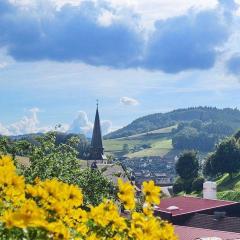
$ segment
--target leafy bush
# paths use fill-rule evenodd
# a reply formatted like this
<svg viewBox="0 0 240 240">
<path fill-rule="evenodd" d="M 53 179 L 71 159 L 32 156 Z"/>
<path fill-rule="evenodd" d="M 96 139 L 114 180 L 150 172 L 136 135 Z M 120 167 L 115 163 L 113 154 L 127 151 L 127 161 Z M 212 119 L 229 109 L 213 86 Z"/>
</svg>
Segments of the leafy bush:
<svg viewBox="0 0 240 240">
<path fill-rule="evenodd" d="M 215 175 L 220 174 L 229 173 L 230 177 L 232 177 L 232 174 L 235 173 L 239 172 L 240 168 L 240 145 L 238 141 L 233 137 L 232 138 L 228 138 L 222 141 L 217 147 L 215 152 L 209 156 L 204 165 L 204 173 L 210 175 Z"/>
<path fill-rule="evenodd" d="M 83 191 L 86 204 L 91 204 L 96 205 L 101 202 L 103 198 L 114 198 L 115 194 L 114 187 L 112 183 L 105 178 L 101 172 L 97 170 L 86 169 L 82 169 L 78 157 L 77 159 L 78 153 L 74 147 L 79 144 L 78 139 L 74 137 L 69 139 L 64 143 L 56 143 L 56 137 L 55 133 L 49 133 L 43 136 L 42 136 L 37 139 L 37 144 L 32 147 L 32 151 L 29 153 L 30 161 L 30 167 L 22 167 L 22 173 L 25 177 L 27 182 L 31 183 L 37 178 L 42 180 L 56 178 L 64 182 L 71 184 L 78 185 Z"/>
<path fill-rule="evenodd" d="M 192 191 L 194 191 L 199 192 L 203 190 L 203 188 L 204 178 L 200 176 L 195 179 L 194 180 L 192 183 Z"/>
<path fill-rule="evenodd" d="M 184 185 L 183 181 L 179 176 L 174 183 L 173 186 L 173 193 L 176 194 L 180 193 L 180 192 L 184 191 Z"/>
<path fill-rule="evenodd" d="M 129 218 L 125 218 L 119 214 L 119 207 L 115 201 L 105 199 L 97 206 L 88 205 L 88 209 L 83 209 L 83 195 L 81 190 L 77 186 L 64 183 L 56 179 L 49 179 L 42 181 L 38 178 L 31 184 L 26 184 L 23 176 L 17 175 L 15 167 L 10 157 L 4 155 L 0 160 L 0 233 L 1 239 L 23 239 L 27 240 L 34 239 L 78 239 L 82 240 L 111 239 L 127 239 L 131 240 L 138 239 L 150 239 L 173 240 L 177 239 L 174 233 L 173 227 L 168 223 L 163 221 L 159 218 L 153 216 L 153 204 L 159 204 L 160 188 L 154 185 L 153 181 L 143 183 L 144 205 L 142 212 L 135 212 L 135 191 L 133 186 L 128 182 L 119 181 L 119 188 L 118 199 L 129 212 Z"/>
</svg>

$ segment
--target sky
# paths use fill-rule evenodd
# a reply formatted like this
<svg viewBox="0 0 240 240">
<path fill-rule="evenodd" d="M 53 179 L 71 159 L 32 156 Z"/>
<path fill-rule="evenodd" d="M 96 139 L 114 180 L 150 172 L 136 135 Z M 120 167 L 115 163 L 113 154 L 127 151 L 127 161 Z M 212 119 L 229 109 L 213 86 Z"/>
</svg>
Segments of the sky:
<svg viewBox="0 0 240 240">
<path fill-rule="evenodd" d="M 13 135 L 48 131 L 57 128 L 62 131 L 81 133 L 91 136 L 96 106 L 96 99 L 99 99 L 99 109 L 102 122 L 102 130 L 104 134 L 126 125 L 137 118 L 152 113 L 165 112 L 180 108 L 195 106 L 208 106 L 240 108 L 240 0 L 94 0 L 90 1 L 80 0 L 0 0 L 0 134 Z"/>
</svg>

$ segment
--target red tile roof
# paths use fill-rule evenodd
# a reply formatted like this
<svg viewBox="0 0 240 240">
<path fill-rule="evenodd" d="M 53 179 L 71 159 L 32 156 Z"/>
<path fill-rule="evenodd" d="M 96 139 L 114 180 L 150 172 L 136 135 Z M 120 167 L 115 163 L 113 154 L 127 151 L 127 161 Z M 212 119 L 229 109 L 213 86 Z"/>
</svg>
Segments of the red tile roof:
<svg viewBox="0 0 240 240">
<path fill-rule="evenodd" d="M 195 240 L 201 238 L 213 237 L 220 238 L 223 240 L 240 240 L 240 235 L 239 233 L 235 233 L 229 232 L 220 231 L 205 229 L 188 227 L 182 226 L 178 226 L 176 225 L 174 226 L 176 235 L 179 237 L 179 240 Z"/>
<path fill-rule="evenodd" d="M 155 208 L 156 212 L 157 211 L 168 213 L 172 213 L 172 216 L 176 216 L 191 213 L 198 212 L 210 209 L 211 209 L 238 204 L 240 203 L 229 201 L 215 200 L 205 199 L 194 197 L 184 196 L 181 196 L 177 197 L 162 199 L 160 205 Z M 172 206 L 175 206 L 179 208 L 176 210 L 169 210 L 168 208 Z"/>
</svg>

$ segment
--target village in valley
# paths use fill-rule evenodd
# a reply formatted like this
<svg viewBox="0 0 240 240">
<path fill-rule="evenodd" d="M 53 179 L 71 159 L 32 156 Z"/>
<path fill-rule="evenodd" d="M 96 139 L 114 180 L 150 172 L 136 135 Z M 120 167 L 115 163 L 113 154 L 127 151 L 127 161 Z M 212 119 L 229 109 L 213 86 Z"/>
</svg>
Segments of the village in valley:
<svg viewBox="0 0 240 240">
<path fill-rule="evenodd" d="M 0 218 L 0 240 L 240 240 L 240 30 L 240 0 L 103 0 L 0 0 Z"/>
</svg>

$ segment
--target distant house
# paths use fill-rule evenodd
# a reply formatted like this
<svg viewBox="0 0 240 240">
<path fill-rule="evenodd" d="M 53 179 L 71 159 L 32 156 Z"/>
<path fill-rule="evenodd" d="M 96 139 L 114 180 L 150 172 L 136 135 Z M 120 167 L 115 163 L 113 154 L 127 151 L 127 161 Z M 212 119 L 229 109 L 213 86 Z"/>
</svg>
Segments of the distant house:
<svg viewBox="0 0 240 240">
<path fill-rule="evenodd" d="M 160 205 L 155 207 L 155 215 L 161 216 L 161 218 L 170 222 L 175 225 L 175 229 L 177 234 L 179 234 L 181 240 L 212 239 L 208 237 L 217 237 L 220 239 L 240 239 L 240 203 L 238 202 L 227 201 L 208 199 L 186 196 L 179 196 L 171 198 L 162 199 Z M 214 239 L 218 240 L 217 238 Z"/>
<path fill-rule="evenodd" d="M 187 221 L 193 216 L 198 213 L 198 214 L 202 214 L 213 215 L 217 212 L 225 212 L 227 216 L 236 217 L 240 217 L 240 203 L 238 202 L 227 201 L 207 199 L 200 198 L 187 196 L 179 196 L 177 197 L 162 199 L 160 205 L 155 207 L 155 214 L 160 216 L 164 219 L 169 221 L 177 225 L 184 225 L 186 221 Z"/>
</svg>

